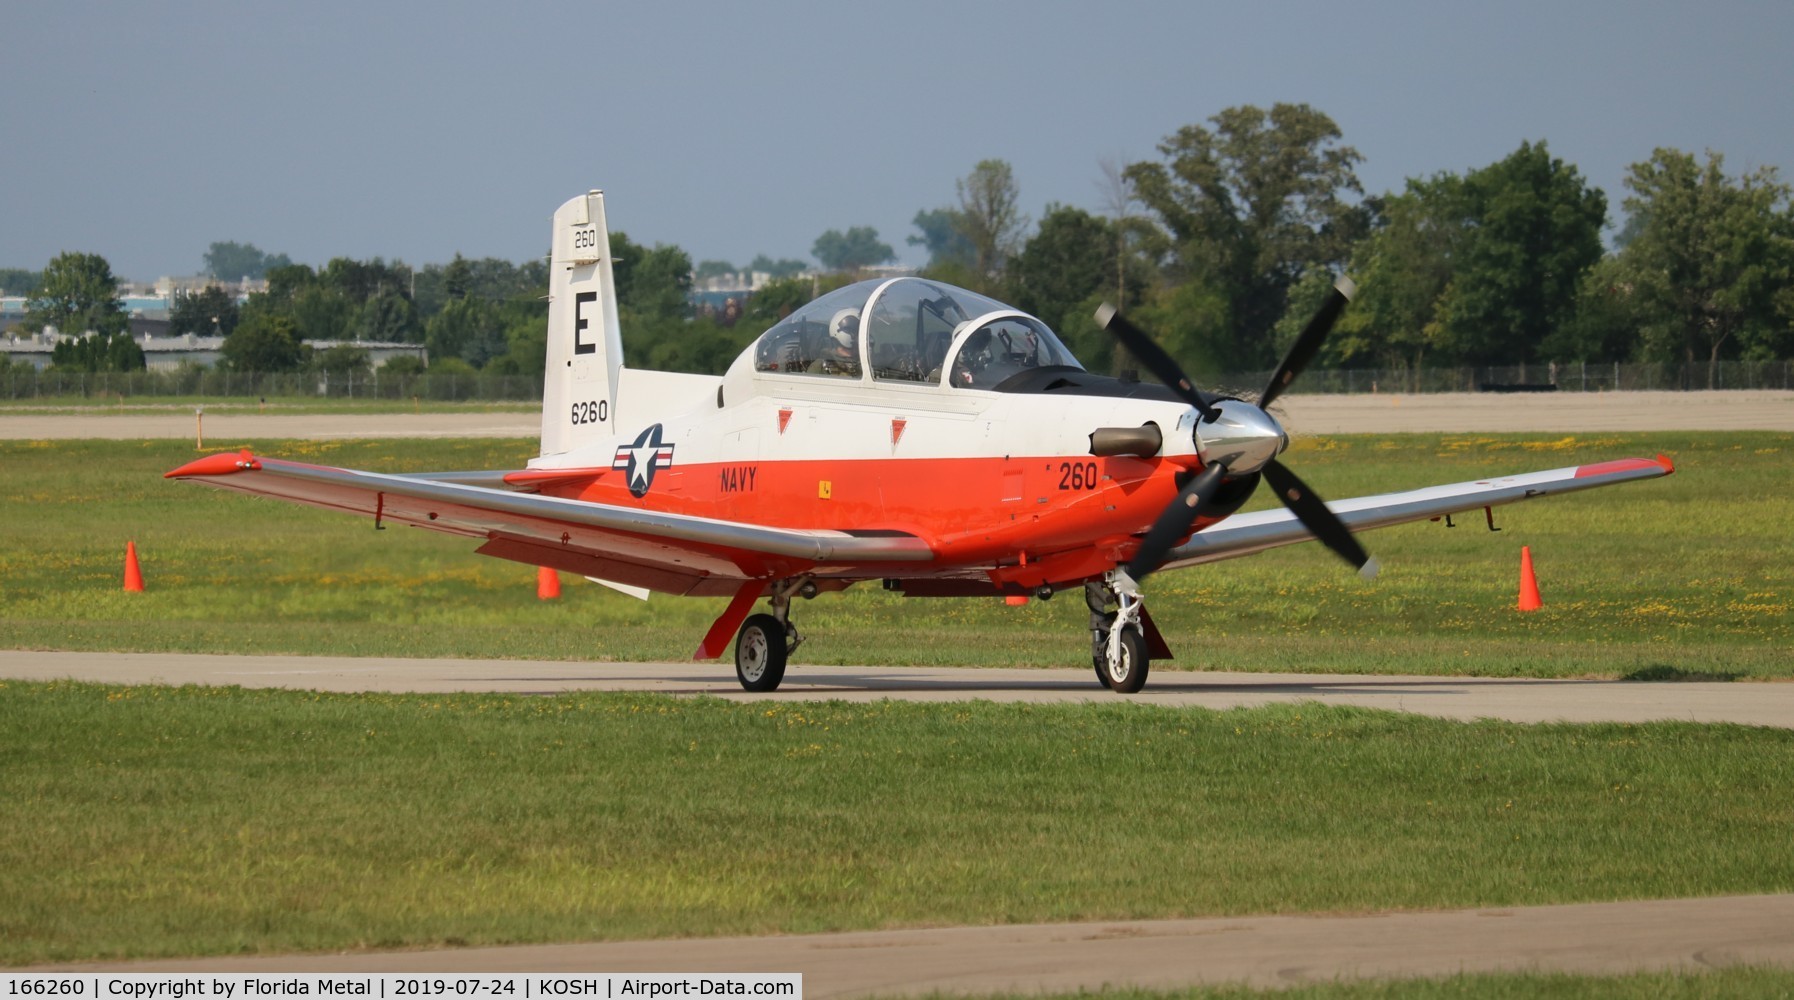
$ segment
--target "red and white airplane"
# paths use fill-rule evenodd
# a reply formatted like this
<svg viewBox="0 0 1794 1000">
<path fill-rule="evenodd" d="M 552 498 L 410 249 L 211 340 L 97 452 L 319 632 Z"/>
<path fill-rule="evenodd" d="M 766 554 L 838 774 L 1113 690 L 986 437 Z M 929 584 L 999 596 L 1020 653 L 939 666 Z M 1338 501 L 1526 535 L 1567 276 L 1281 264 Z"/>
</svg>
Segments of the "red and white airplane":
<svg viewBox="0 0 1794 1000">
<path fill-rule="evenodd" d="M 791 618 L 791 600 L 872 580 L 907 596 L 1038 596 L 1079 587 L 1091 612 L 1092 657 L 1100 681 L 1119 693 L 1140 690 L 1152 659 L 1171 656 L 1142 602 L 1139 582 L 1153 571 L 1219 561 L 1316 537 L 1368 576 L 1376 570 L 1352 532 L 1671 473 L 1668 459 L 1630 459 L 1325 503 L 1278 460 L 1289 438 L 1266 409 L 1313 357 L 1352 290 L 1343 280 L 1255 402 L 1201 393 L 1154 342 L 1106 307 L 1098 317 L 1164 386 L 1087 372 L 1042 321 L 986 296 L 915 276 L 863 281 L 828 293 L 766 330 L 721 377 L 630 369 L 623 364 L 603 194 L 596 191 L 566 201 L 553 216 L 550 311 L 540 454 L 521 470 L 399 475 L 325 467 L 242 453 L 210 455 L 166 475 L 472 538 L 480 554 L 576 573 L 644 597 L 648 591 L 733 598 L 697 647 L 696 658 L 718 659 L 734 637 L 737 679 L 751 692 L 777 689 L 802 637 Z M 1234 515 L 1264 480 L 1285 509 Z"/>
</svg>

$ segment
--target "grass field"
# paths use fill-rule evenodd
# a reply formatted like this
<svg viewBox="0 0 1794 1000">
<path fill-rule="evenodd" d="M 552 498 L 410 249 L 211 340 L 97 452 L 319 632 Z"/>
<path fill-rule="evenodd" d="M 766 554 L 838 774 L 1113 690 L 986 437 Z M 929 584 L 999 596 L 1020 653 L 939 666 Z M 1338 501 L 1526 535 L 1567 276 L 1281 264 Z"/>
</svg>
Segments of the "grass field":
<svg viewBox="0 0 1794 1000">
<path fill-rule="evenodd" d="M 1497 535 L 1474 513 L 1450 530 L 1435 522 L 1403 526 L 1363 536 L 1385 567 L 1379 580 L 1362 582 L 1316 545 L 1304 545 L 1154 578 L 1149 589 L 1152 611 L 1180 658 L 1156 667 L 1542 676 L 1784 678 L 1794 675 L 1794 465 L 1794 436 L 1769 432 L 1581 436 L 1417 435 L 1316 437 L 1295 443 L 1289 461 L 1325 496 L 1342 497 L 1665 451 L 1679 464 L 1673 477 L 1496 509 Z M 721 601 L 657 597 L 646 604 L 571 578 L 560 602 L 535 601 L 533 568 L 473 556 L 468 542 L 406 529 L 375 532 L 369 521 L 164 481 L 160 475 L 194 455 L 179 441 L 0 442 L 0 646 L 12 648 L 508 657 L 590 660 L 684 659 L 720 608 Z M 1075 665 L 1087 662 L 1084 610 L 1076 593 L 1014 609 L 990 600 L 907 600 L 864 586 L 797 606 L 798 621 L 811 637 L 797 663 Z M 406 441 L 253 441 L 264 454 L 391 471 L 519 466 L 534 450 L 533 442 L 516 440 Z M 1533 615 L 1513 612 L 1519 548 L 1532 546 L 1547 607 Z M 150 591 L 129 596 L 118 589 L 125 540 L 138 543 Z"/>
<path fill-rule="evenodd" d="M 1470 724 L 1310 705 L 1216 712 L 1135 705 L 743 704 L 642 695 L 409 696 L 8 682 L 0 688 L 0 884 L 0 961 L 812 931 L 931 925 L 1510 905 L 1794 890 L 1794 854 L 1785 845 L 1794 816 L 1794 732 L 1731 726 Z"/>
</svg>

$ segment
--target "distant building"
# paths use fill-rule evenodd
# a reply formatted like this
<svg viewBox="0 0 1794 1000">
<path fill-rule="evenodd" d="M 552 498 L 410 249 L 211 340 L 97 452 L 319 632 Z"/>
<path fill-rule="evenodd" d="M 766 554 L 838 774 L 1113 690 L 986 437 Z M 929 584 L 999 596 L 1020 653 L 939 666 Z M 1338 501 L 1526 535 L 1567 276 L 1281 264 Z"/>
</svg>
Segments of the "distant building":
<svg viewBox="0 0 1794 1000">
<path fill-rule="evenodd" d="M 187 277 L 164 277 L 153 283 L 121 282 L 116 291 L 127 316 L 134 320 L 167 321 L 170 317 L 175 296 L 197 293 L 215 285 L 233 293 L 239 305 L 245 303 L 250 294 L 267 291 L 267 282 L 262 279 L 247 279 L 233 283 L 223 283 L 205 276 Z M 29 300 L 27 296 L 0 296 L 0 332 L 6 332 L 23 322 Z M 160 333 L 166 329 L 142 328 L 134 322 L 131 331 L 135 337 L 145 332 Z"/>
<path fill-rule="evenodd" d="M 151 370 L 172 370 L 185 363 L 207 366 L 217 363 L 222 356 L 223 337 L 194 335 L 162 336 L 139 334 L 133 329 L 133 338 L 144 350 L 147 368 Z M 0 351 L 15 363 L 28 363 L 39 369 L 49 366 L 55 343 L 73 336 L 59 333 L 52 328 L 38 334 L 11 333 L 0 337 Z M 320 351 L 339 346 L 350 346 L 368 351 L 370 364 L 377 369 L 397 357 L 411 357 L 427 364 L 427 352 L 422 344 L 341 340 L 305 340 L 305 345 Z"/>
<path fill-rule="evenodd" d="M 21 296 L 0 296 L 0 332 L 10 331 L 24 320 L 28 299 Z"/>
</svg>

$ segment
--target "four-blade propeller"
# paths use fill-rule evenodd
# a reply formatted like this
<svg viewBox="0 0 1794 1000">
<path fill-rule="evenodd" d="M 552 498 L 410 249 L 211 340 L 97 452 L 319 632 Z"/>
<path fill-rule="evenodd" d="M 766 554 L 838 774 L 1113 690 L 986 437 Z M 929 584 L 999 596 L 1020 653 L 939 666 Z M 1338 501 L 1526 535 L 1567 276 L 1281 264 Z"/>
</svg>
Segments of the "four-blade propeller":
<svg viewBox="0 0 1794 1000">
<path fill-rule="evenodd" d="M 1125 572 L 1137 581 L 1158 568 L 1178 539 L 1188 534 L 1210 504 L 1224 477 L 1261 472 L 1280 500 L 1315 537 L 1367 577 L 1376 574 L 1377 565 L 1342 522 L 1308 486 L 1275 457 L 1288 442 L 1278 425 L 1264 411 L 1311 362 L 1355 290 L 1349 279 L 1341 278 L 1328 298 L 1286 353 L 1256 405 L 1237 400 L 1212 398 L 1198 391 L 1179 365 L 1145 333 L 1124 319 L 1112 306 L 1105 304 L 1096 313 L 1098 324 L 1114 333 L 1126 349 L 1199 413 L 1194 439 L 1205 468 L 1190 479 L 1151 527 Z"/>
</svg>

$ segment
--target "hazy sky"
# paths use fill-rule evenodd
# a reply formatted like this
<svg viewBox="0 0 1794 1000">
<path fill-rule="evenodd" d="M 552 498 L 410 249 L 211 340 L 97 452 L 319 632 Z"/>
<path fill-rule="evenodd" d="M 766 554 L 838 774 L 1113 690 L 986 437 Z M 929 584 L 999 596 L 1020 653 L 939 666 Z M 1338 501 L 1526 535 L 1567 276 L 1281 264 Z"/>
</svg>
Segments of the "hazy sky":
<svg viewBox="0 0 1794 1000">
<path fill-rule="evenodd" d="M 1364 158 L 1358 173 L 1369 193 L 1399 188 L 1406 177 L 1484 166 L 1540 138 L 1607 193 L 1616 220 L 1626 167 L 1660 146 L 1724 152 L 1730 172 L 1770 164 L 1794 173 L 1794 2 L 1290 3 L 997 2 L 505 3 L 454 1 L 411 5 L 311 0 L 303 3 L 16 3 L 0 30 L 0 265 L 37 269 L 62 249 L 103 253 L 126 278 L 197 273 L 209 242 L 235 239 L 315 265 L 337 255 L 442 263 L 457 253 L 520 260 L 546 251 L 553 207 L 589 187 L 604 188 L 611 224 L 641 243 L 677 243 L 695 259 L 804 258 L 822 230 L 870 224 L 911 263 L 914 213 L 954 202 L 954 182 L 985 157 L 1010 161 L 1027 211 L 1037 220 L 1050 201 L 1099 209 L 1099 161 L 1152 159 L 1163 137 L 1232 105 L 1304 101 L 1331 115 Z"/>
</svg>

